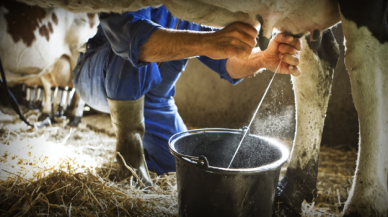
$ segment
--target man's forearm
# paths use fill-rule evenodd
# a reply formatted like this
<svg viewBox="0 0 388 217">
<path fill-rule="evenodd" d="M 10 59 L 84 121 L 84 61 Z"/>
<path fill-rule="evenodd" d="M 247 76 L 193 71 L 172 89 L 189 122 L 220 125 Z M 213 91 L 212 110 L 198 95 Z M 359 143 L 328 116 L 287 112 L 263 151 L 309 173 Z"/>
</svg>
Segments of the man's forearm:
<svg viewBox="0 0 388 217">
<path fill-rule="evenodd" d="M 141 47 L 138 57 L 139 60 L 147 62 L 162 62 L 175 60 L 197 56 L 207 56 L 206 44 L 212 39 L 206 36 L 210 36 L 209 32 L 187 31 L 164 29 L 158 29 L 153 33 Z M 229 58 L 226 63 L 226 70 L 231 78 L 236 79 L 244 78 L 257 72 L 261 65 L 260 60 L 260 54 L 252 54 L 248 60 L 242 60 L 234 56 Z M 213 48 L 208 47 L 208 51 Z M 256 62 L 252 64 L 252 61 L 258 61 Z"/>
<path fill-rule="evenodd" d="M 203 49 L 204 45 L 204 40 L 205 36 L 209 32 L 200 32 L 176 30 L 162 29 L 158 29 L 152 34 L 142 46 L 138 55 L 138 59 L 145 62 L 160 62 L 176 60 L 196 56 L 204 55 Z"/>
<path fill-rule="evenodd" d="M 147 62 L 159 62 L 175 60 L 196 56 L 206 56 L 213 59 L 223 59 L 235 56 L 236 57 L 242 59 L 247 59 L 256 43 L 255 39 L 257 32 L 254 28 L 246 24 L 240 23 L 234 23 L 221 30 L 214 32 L 188 31 L 165 29 L 159 29 L 152 33 L 146 41 L 141 47 L 138 57 L 139 60 Z"/>
</svg>

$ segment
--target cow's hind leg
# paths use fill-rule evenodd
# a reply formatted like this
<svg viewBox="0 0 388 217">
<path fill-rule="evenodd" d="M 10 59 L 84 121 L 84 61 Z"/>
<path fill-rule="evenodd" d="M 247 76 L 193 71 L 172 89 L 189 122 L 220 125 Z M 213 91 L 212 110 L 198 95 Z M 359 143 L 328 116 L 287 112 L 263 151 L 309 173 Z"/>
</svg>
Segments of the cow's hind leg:
<svg viewBox="0 0 388 217">
<path fill-rule="evenodd" d="M 51 89 L 51 85 L 49 81 L 43 76 L 42 75 L 40 79 L 43 86 L 44 92 L 44 101 L 42 109 L 42 113 L 39 117 L 38 120 L 41 121 L 46 120 L 44 119 L 49 118 L 51 119 L 53 117 L 51 103 L 52 93 Z"/>
<path fill-rule="evenodd" d="M 68 125 L 71 126 L 77 127 L 80 122 L 83 115 L 83 114 L 85 103 L 81 98 L 77 91 L 75 91 L 70 107 L 68 109 L 68 115 L 69 121 Z"/>
<path fill-rule="evenodd" d="M 303 37 L 303 49 L 301 53 L 301 62 L 300 67 L 302 72 L 299 77 L 292 77 L 294 89 L 296 106 L 296 131 L 294 143 L 288 168 L 284 177 L 278 185 L 275 199 L 274 216 L 299 216 L 301 212 L 301 204 L 305 199 L 311 200 L 316 192 L 316 185 L 318 169 L 318 159 L 322 132 L 333 79 L 334 69 L 339 57 L 339 49 L 331 30 L 327 30 L 323 35 L 320 49 L 316 51 L 311 50 L 306 39 Z"/>
<path fill-rule="evenodd" d="M 360 131 L 359 144 L 359 152 L 354 180 L 350 193 L 343 212 L 345 216 L 388 216 L 387 166 L 388 150 L 388 47 L 387 34 L 384 41 L 380 43 L 366 26 L 359 26 L 353 21 L 349 21 L 352 17 L 341 8 L 341 12 L 346 13 L 347 17 L 341 14 L 342 25 L 346 42 L 346 48 L 345 63 L 350 75 L 353 100 L 358 114 Z M 378 29 L 378 33 L 383 35 L 387 30 L 386 24 Z M 373 25 L 379 25 L 377 21 L 387 17 L 381 17 L 373 21 Z M 350 15 L 354 13 L 354 7 L 352 10 Z M 374 15 L 380 14 L 373 11 Z"/>
</svg>

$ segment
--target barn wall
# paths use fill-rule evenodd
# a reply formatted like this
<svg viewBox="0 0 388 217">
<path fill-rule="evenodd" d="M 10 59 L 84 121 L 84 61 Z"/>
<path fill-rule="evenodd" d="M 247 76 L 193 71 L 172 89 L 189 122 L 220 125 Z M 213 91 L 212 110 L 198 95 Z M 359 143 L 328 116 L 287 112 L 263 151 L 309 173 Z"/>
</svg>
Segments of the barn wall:
<svg viewBox="0 0 388 217">
<path fill-rule="evenodd" d="M 179 112 L 187 125 L 194 127 L 216 127 L 239 128 L 247 125 L 265 90 L 273 73 L 268 71 L 251 78 L 246 79 L 234 86 L 225 81 L 220 79 L 218 75 L 198 61 L 197 59 L 192 59 L 183 73 L 176 86 L 177 90 L 175 99 L 178 106 Z M 343 54 L 342 28 L 338 27 L 333 29 L 341 49 L 341 56 L 336 68 L 332 94 L 330 101 L 324 129 L 322 143 L 330 146 L 344 144 L 357 145 L 358 128 L 357 115 L 352 102 L 349 77 L 344 65 Z M 260 135 L 282 137 L 293 137 L 295 129 L 295 121 L 294 96 L 290 76 L 278 74 L 276 77 L 266 97 L 255 121 L 253 125 L 254 132 Z"/>
</svg>

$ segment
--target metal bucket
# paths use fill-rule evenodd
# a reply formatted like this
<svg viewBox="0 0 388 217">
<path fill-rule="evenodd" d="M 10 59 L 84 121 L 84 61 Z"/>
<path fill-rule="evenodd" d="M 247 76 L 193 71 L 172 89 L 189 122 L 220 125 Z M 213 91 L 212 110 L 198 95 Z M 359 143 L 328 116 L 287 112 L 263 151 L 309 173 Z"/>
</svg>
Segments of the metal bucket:
<svg viewBox="0 0 388 217">
<path fill-rule="evenodd" d="M 227 168 L 233 156 L 242 137 L 243 130 L 223 129 L 202 129 L 188 131 L 176 134 L 171 137 L 169 143 L 170 152 L 176 157 L 176 170 L 178 189 L 179 216 L 223 216 L 271 216 L 274 197 L 281 167 L 288 159 L 288 150 L 282 144 L 270 139 L 254 135 L 246 136 L 230 168 Z"/>
</svg>

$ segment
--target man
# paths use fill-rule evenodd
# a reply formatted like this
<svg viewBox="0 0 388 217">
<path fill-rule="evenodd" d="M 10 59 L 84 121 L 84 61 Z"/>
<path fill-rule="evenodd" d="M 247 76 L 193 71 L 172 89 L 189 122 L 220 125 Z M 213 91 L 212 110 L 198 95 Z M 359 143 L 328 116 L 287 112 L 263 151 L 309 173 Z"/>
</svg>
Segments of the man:
<svg viewBox="0 0 388 217">
<path fill-rule="evenodd" d="M 256 73 L 259 69 L 264 68 L 275 71 L 281 59 L 280 73 L 299 75 L 300 71 L 297 66 L 299 62 L 299 52 L 301 48 L 301 41 L 290 36 L 279 34 L 271 41 L 266 51 L 255 48 L 257 29 L 242 23 L 234 23 L 219 31 L 175 18 L 168 11 L 163 5 L 157 8 L 146 8 L 138 11 L 121 14 L 100 14 L 100 23 L 97 34 L 88 41 L 86 53 L 81 55 L 75 69 L 73 82 L 84 101 L 94 108 L 111 114 L 112 123 L 116 131 L 117 144 L 116 149 L 124 158 L 127 164 L 136 169 L 143 182 L 149 183 L 150 179 L 146 171 L 144 156 L 150 170 L 161 174 L 175 170 L 175 161 L 168 149 L 168 139 L 174 134 L 187 129 L 177 111 L 173 97 L 175 93 L 175 84 L 186 64 L 189 57 L 196 57 L 203 63 L 219 74 L 221 78 L 228 80 L 231 84 L 236 84 L 240 79 Z M 120 157 L 115 156 L 119 163 L 118 180 L 124 179 L 132 174 L 124 166 Z"/>
</svg>

